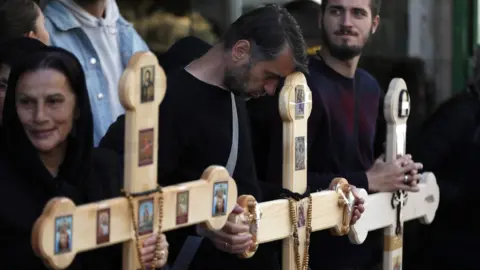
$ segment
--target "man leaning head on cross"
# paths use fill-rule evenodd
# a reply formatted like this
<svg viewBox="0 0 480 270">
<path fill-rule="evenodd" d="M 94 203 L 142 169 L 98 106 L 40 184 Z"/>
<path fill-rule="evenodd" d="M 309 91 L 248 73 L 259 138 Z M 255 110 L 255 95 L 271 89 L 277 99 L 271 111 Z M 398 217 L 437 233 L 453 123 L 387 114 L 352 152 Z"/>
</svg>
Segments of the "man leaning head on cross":
<svg viewBox="0 0 480 270">
<path fill-rule="evenodd" d="M 272 192 L 257 179 L 251 144 L 249 127 L 247 123 L 245 98 L 256 98 L 266 94 L 273 95 L 281 80 L 295 71 L 306 72 L 307 66 L 306 46 L 300 29 L 294 18 L 284 9 L 275 5 L 267 5 L 244 14 L 232 24 L 220 41 L 184 68 L 168 71 L 166 95 L 160 106 L 159 120 L 158 167 L 158 181 L 160 185 L 166 186 L 183 183 L 198 179 L 211 164 L 224 166 L 235 181 L 239 194 L 250 194 L 262 202 L 262 194 Z M 169 249 L 169 262 L 175 268 L 189 265 L 189 270 L 206 269 L 277 269 L 278 261 L 275 255 L 275 248 L 263 248 L 250 260 L 242 260 L 230 254 L 243 254 L 252 244 L 252 236 L 248 233 L 251 227 L 229 220 L 221 230 L 215 231 L 199 227 L 195 233 L 205 237 L 199 245 L 190 245 L 191 228 L 176 231 L 166 235 L 171 239 Z M 123 124 L 125 118 L 121 117 L 111 127 L 100 143 L 100 147 L 111 149 L 118 153 L 124 153 Z M 236 206 L 232 213 L 237 215 L 243 213 L 243 208 Z M 224 211 L 212 211 L 212 216 L 229 215 Z M 198 211 L 198 207 L 193 206 L 186 211 L 192 212 Z M 213 206 L 214 195 L 208 203 Z M 189 213 L 182 213 L 181 221 Z"/>
<path fill-rule="evenodd" d="M 234 93 L 256 98 L 266 94 L 273 95 L 281 79 L 295 71 L 307 72 L 307 61 L 306 45 L 300 29 L 297 23 L 287 10 L 276 5 L 269 5 L 256 9 L 243 15 L 232 24 L 220 42 L 213 46 L 207 53 L 197 60 L 192 62 L 186 69 L 193 75 L 203 81 L 221 87 Z"/>
</svg>

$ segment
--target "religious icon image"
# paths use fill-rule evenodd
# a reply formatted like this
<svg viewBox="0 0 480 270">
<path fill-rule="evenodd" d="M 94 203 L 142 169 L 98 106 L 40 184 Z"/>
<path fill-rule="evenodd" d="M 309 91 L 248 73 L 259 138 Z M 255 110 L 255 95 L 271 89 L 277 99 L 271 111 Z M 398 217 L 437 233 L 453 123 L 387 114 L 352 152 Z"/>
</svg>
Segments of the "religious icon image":
<svg viewBox="0 0 480 270">
<path fill-rule="evenodd" d="M 229 182 L 220 182 L 214 184 L 213 197 L 213 204 L 212 215 L 215 216 L 222 216 L 226 214 L 227 203 L 228 183 Z"/>
<path fill-rule="evenodd" d="M 402 270 L 401 259 L 399 256 L 397 257 L 395 257 L 395 261 L 394 270 Z"/>
<path fill-rule="evenodd" d="M 398 113 L 398 117 L 401 118 L 405 118 L 409 116 L 410 106 L 410 99 L 408 91 L 406 89 L 402 89 L 399 95 Z"/>
<path fill-rule="evenodd" d="M 305 101 L 305 94 L 303 86 L 297 86 L 295 89 L 295 119 L 303 119 L 304 117 L 305 109 L 304 111 Z"/>
<path fill-rule="evenodd" d="M 143 235 L 148 234 L 153 232 L 154 218 L 154 212 L 153 199 L 146 199 L 139 202 L 138 211 L 138 231 L 139 235 Z"/>
<path fill-rule="evenodd" d="M 305 213 L 304 206 L 303 202 L 300 202 L 298 207 L 297 214 L 298 212 L 297 219 L 297 228 L 301 228 L 305 226 Z"/>
<path fill-rule="evenodd" d="M 55 254 L 67 253 L 71 251 L 72 247 L 72 237 L 73 221 L 73 217 L 71 215 L 67 216 L 57 217 L 55 220 Z"/>
<path fill-rule="evenodd" d="M 306 146 L 305 137 L 301 136 L 302 137 L 296 137 L 295 140 L 295 171 L 302 170 L 306 169 L 306 154 L 305 149 L 306 151 Z"/>
<path fill-rule="evenodd" d="M 144 166 L 148 165 L 153 164 L 154 142 L 154 130 L 152 129 L 147 129 L 145 130 L 140 130 L 139 133 L 139 156 L 138 154 L 139 160 L 139 166 Z"/>
<path fill-rule="evenodd" d="M 177 208 L 176 223 L 177 225 L 187 223 L 188 221 L 188 214 L 189 196 L 189 192 L 187 191 L 183 191 L 185 192 L 181 192 L 177 193 Z"/>
<path fill-rule="evenodd" d="M 110 230 L 110 210 L 109 208 L 107 209 L 102 209 L 97 211 L 97 244 L 100 244 L 104 243 L 109 242 Z"/>
<path fill-rule="evenodd" d="M 153 102 L 154 98 L 154 66 L 147 66 L 142 68 L 141 69 L 141 103 Z"/>
</svg>

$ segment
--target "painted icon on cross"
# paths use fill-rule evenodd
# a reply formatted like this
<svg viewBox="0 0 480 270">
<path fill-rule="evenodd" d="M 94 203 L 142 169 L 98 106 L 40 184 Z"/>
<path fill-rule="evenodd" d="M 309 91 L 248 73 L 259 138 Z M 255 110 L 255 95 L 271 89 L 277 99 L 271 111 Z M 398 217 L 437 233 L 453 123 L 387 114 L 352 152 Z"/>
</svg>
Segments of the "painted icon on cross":
<svg viewBox="0 0 480 270">
<path fill-rule="evenodd" d="M 399 98 L 398 103 L 399 101 L 398 108 L 398 117 L 401 119 L 406 118 L 409 116 L 410 110 L 410 97 L 407 89 L 402 89 L 399 95 Z"/>
</svg>

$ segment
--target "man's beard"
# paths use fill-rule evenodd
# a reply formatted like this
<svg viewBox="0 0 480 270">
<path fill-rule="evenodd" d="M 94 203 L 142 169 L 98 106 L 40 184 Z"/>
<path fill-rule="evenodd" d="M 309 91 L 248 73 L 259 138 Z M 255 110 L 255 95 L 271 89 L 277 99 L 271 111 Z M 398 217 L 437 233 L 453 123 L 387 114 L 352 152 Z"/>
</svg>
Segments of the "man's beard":
<svg viewBox="0 0 480 270">
<path fill-rule="evenodd" d="M 360 45 L 350 45 L 344 44 L 338 45 L 333 43 L 329 37 L 324 27 L 322 25 L 322 35 L 323 43 L 333 57 L 341 61 L 351 60 L 355 57 L 360 55 L 363 51 L 363 49 L 370 39 L 371 35 L 370 36 L 371 31 L 369 31 L 364 44 Z M 334 34 L 338 34 L 337 32 L 348 34 L 350 34 L 348 29 L 341 29 Z"/>
<path fill-rule="evenodd" d="M 250 72 L 252 65 L 250 60 L 249 63 L 241 66 L 228 69 L 225 71 L 223 84 L 226 88 L 232 92 L 237 95 L 245 95 L 248 90 L 248 84 L 250 76 Z"/>
</svg>

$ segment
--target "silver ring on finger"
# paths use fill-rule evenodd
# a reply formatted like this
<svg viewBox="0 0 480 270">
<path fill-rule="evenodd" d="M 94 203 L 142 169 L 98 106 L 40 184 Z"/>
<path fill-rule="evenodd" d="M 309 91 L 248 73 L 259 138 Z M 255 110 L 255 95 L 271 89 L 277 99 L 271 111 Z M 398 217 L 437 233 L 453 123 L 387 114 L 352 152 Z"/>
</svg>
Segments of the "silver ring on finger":
<svg viewBox="0 0 480 270">
<path fill-rule="evenodd" d="M 227 251 L 228 249 L 229 244 L 227 242 L 226 241 L 224 245 L 224 246 Z"/>
<path fill-rule="evenodd" d="M 408 184 L 409 182 L 408 177 L 409 179 L 408 174 L 405 174 L 404 177 L 404 184 Z"/>
</svg>

